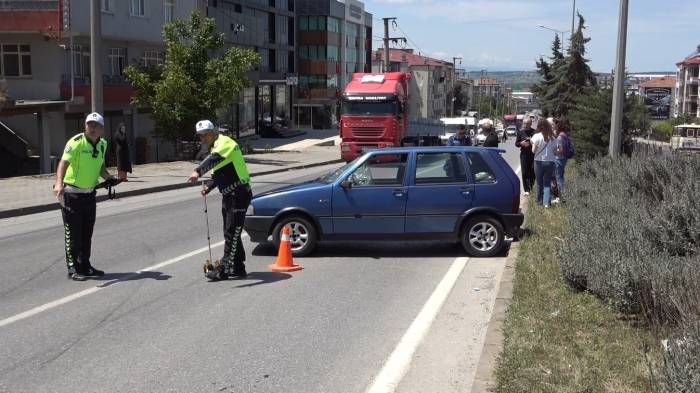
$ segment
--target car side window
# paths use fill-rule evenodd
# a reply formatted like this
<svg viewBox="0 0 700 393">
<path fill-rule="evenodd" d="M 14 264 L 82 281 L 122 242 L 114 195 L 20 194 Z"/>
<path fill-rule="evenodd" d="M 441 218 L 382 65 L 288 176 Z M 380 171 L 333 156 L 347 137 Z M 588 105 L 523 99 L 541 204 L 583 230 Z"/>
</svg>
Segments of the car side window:
<svg viewBox="0 0 700 393">
<path fill-rule="evenodd" d="M 465 183 L 467 181 L 466 168 L 463 154 L 459 152 L 446 152 L 442 153 L 417 153 L 416 163 L 415 184 L 423 184 Z"/>
<path fill-rule="evenodd" d="M 480 153 L 470 152 L 467 156 L 471 173 L 475 183 L 479 184 L 484 183 L 493 183 L 497 180 L 493 172 L 481 155 Z"/>
<path fill-rule="evenodd" d="M 373 156 L 366 161 L 351 174 L 350 179 L 354 187 L 373 186 L 398 186 L 403 185 L 408 154 L 378 154 Z"/>
</svg>

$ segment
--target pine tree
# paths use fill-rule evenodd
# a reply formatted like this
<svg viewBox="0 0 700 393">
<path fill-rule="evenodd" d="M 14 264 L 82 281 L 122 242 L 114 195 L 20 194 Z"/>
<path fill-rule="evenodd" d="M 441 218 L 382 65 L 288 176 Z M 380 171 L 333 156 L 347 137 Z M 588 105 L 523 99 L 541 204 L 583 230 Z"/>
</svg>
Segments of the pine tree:
<svg viewBox="0 0 700 393">
<path fill-rule="evenodd" d="M 584 36 L 584 18 L 579 14 L 579 22 L 577 30 L 571 38 L 571 43 L 566 55 L 559 63 L 552 67 L 552 74 L 555 82 L 547 92 L 545 97 L 545 101 L 552 104 L 552 115 L 560 117 L 566 117 L 576 103 L 577 99 L 584 91 L 588 87 L 596 85 L 595 76 L 588 65 L 588 61 L 585 57 L 585 44 L 591 40 Z"/>
</svg>

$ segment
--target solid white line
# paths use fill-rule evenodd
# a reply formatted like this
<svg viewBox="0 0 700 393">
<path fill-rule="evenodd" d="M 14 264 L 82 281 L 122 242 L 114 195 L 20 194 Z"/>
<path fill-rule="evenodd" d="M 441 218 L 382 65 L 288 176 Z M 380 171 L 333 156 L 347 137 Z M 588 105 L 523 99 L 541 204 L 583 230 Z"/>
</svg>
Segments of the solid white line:
<svg viewBox="0 0 700 393">
<path fill-rule="evenodd" d="M 460 257 L 453 262 L 450 268 L 399 342 L 370 387 L 368 388 L 367 393 L 393 393 L 410 367 L 415 351 L 426 335 L 465 266 L 469 258 Z"/>
<path fill-rule="evenodd" d="M 128 275 L 112 281 L 105 282 L 95 286 L 36 307 L 8 318 L 0 320 L 0 328 L 49 310 L 78 299 L 95 293 L 109 287 L 114 283 L 120 281 L 124 281 L 139 275 L 144 272 L 153 271 L 184 260 L 191 257 L 208 251 L 208 247 L 204 247 L 190 252 L 154 265 L 145 268 Z M 211 245 L 212 249 L 223 245 L 225 241 L 222 241 Z M 242 237 L 247 237 L 247 234 L 243 234 Z"/>
<path fill-rule="evenodd" d="M 521 171 L 521 166 L 519 166 L 516 170 L 515 172 L 517 176 Z"/>
</svg>

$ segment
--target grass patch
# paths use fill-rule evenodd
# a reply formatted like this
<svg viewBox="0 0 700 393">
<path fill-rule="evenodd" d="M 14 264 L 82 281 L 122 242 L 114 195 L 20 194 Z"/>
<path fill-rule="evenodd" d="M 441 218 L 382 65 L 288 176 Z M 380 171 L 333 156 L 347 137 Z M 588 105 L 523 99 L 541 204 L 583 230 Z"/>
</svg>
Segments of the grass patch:
<svg viewBox="0 0 700 393">
<path fill-rule="evenodd" d="M 615 309 L 589 293 L 575 291 L 564 283 L 555 251 L 556 242 L 560 240 L 567 227 L 566 211 L 561 208 L 542 209 L 531 202 L 526 227 L 531 234 L 522 241 L 516 267 L 513 298 L 504 323 L 504 346 L 496 373 L 498 392 L 653 392 L 659 390 L 658 366 L 662 358 L 656 342 L 647 328 L 634 320 L 625 320 Z"/>
</svg>

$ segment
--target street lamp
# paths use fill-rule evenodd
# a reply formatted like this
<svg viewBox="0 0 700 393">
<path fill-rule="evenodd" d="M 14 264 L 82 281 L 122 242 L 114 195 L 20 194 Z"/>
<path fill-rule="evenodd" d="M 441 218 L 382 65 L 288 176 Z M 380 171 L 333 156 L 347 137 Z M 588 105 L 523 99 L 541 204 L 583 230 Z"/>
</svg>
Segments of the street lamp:
<svg viewBox="0 0 700 393">
<path fill-rule="evenodd" d="M 567 30 L 563 31 L 561 30 L 555 29 L 539 24 L 538 27 L 552 31 L 556 33 L 561 34 L 561 44 L 563 49 L 564 43 L 564 33 L 570 32 L 573 30 Z"/>
</svg>

